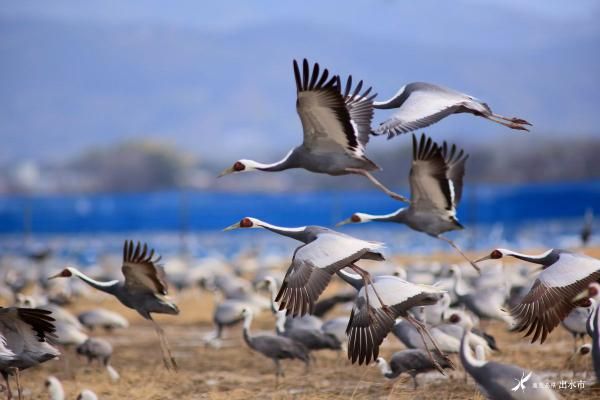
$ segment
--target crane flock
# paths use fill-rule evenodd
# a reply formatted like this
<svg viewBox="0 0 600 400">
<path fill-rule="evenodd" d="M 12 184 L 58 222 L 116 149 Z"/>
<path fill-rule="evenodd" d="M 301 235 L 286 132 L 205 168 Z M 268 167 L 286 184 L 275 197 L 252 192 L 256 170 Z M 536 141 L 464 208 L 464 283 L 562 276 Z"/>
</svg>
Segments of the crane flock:
<svg viewBox="0 0 600 400">
<path fill-rule="evenodd" d="M 408 205 L 388 214 L 379 215 L 356 212 L 336 226 L 372 222 L 394 222 L 448 243 L 473 269 L 456 266 L 433 272 L 433 266 L 425 266 L 418 275 L 402 269 L 385 270 L 388 260 L 385 243 L 360 238 L 322 226 L 284 227 L 248 215 L 223 230 L 260 229 L 301 242 L 288 257 L 288 268 L 282 277 L 271 272 L 257 281 L 271 291 L 269 301 L 256 294 L 243 278 L 216 272 L 202 277 L 202 287 L 219 293 L 212 316 L 216 331 L 204 337 L 206 343 L 219 349 L 226 329 L 243 322 L 242 335 L 247 347 L 274 362 L 276 382 L 284 375 L 281 359 L 301 361 L 308 372 L 316 350 L 345 350 L 351 364 L 366 365 L 375 362 L 384 378 L 394 379 L 405 373 L 411 376 L 416 390 L 417 375 L 428 372 L 447 374 L 456 367 L 452 354 L 486 397 L 494 399 L 556 399 L 558 394 L 546 387 L 534 392 L 519 389 L 525 381 L 542 385 L 543 379 L 531 371 L 527 377 L 521 367 L 489 360 L 500 350 L 495 339 L 483 329 L 485 320 L 501 320 L 514 336 L 519 332 L 542 344 L 560 323 L 574 336 L 573 359 L 591 353 L 596 376 L 600 381 L 600 318 L 597 307 L 600 285 L 600 261 L 582 253 L 553 248 L 533 256 L 501 247 L 474 261 L 445 233 L 466 229 L 458 220 L 457 209 L 463 195 L 464 178 L 469 155 L 462 147 L 445 141 L 438 143 L 424 134 L 412 137 L 412 161 L 408 178 L 410 197 L 393 192 L 374 175 L 380 167 L 365 155 L 370 138 L 385 135 L 391 138 L 430 126 L 454 113 L 469 113 L 518 131 L 528 131 L 532 125 L 526 119 L 499 116 L 484 102 L 466 94 L 429 83 L 417 82 L 404 85 L 392 98 L 379 102 L 372 88 L 350 76 L 345 79 L 305 60 L 292 62 L 297 95 L 296 107 L 303 129 L 303 142 L 273 164 L 241 158 L 218 176 L 251 171 L 277 172 L 295 168 L 332 176 L 361 175 L 389 196 Z M 113 311 L 98 308 L 81 313 L 78 319 L 54 304 L 37 304 L 29 298 L 26 307 L 0 308 L 0 366 L 9 399 L 12 395 L 8 379 L 14 375 L 21 398 L 20 371 L 59 357 L 58 344 L 65 354 L 71 344 L 89 361 L 98 360 L 115 383 L 121 378 L 110 362 L 114 351 L 110 341 L 88 336 L 84 329 L 104 328 L 109 334 L 116 329 L 128 329 L 129 321 Z M 175 372 L 179 369 L 162 327 L 153 319 L 153 314 L 179 315 L 179 307 L 168 295 L 168 278 L 157 254 L 147 244 L 125 240 L 121 262 L 122 279 L 98 280 L 69 265 L 47 279 L 75 277 L 93 289 L 110 295 L 151 322 L 159 338 L 162 360 L 167 370 Z M 526 286 L 527 278 L 503 271 L 485 277 L 480 264 L 487 260 L 500 260 L 506 256 L 542 267 L 530 286 Z M 255 333 L 250 330 L 254 316 L 270 309 L 276 320 L 272 331 Z M 388 361 L 380 353 L 380 347 L 388 336 L 394 336 L 408 348 L 394 353 Z M 65 398 L 61 382 L 50 376 L 45 383 L 51 399 Z M 372 122 L 376 109 L 395 109 L 392 115 L 373 129 Z M 325 321 L 320 318 L 347 302 L 350 311 Z M 582 238 L 586 244 L 591 233 L 592 213 L 588 211 Z M 347 284 L 349 291 L 322 298 L 335 285 Z M 522 294 L 507 306 L 511 286 Z M 592 343 L 579 348 L 577 340 L 591 335 Z M 83 391 L 78 398 L 97 398 L 94 393 Z"/>
</svg>

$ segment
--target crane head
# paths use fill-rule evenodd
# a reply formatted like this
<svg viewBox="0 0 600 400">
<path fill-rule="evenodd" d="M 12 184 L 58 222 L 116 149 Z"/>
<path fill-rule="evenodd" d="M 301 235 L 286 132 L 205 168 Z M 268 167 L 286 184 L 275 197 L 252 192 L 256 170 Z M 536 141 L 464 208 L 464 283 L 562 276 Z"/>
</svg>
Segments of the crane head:
<svg viewBox="0 0 600 400">
<path fill-rule="evenodd" d="M 494 249 L 490 254 L 479 259 L 475 261 L 474 262 L 474 263 L 478 263 L 485 260 L 494 259 L 494 260 L 503 258 L 505 254 L 499 249 Z"/>
<path fill-rule="evenodd" d="M 230 167 L 222 171 L 222 172 L 217 176 L 220 177 L 233 173 L 248 171 L 253 169 L 247 160 L 238 160 Z"/>
<path fill-rule="evenodd" d="M 257 228 L 260 226 L 257 224 L 258 220 L 248 217 L 244 217 L 246 218 L 242 218 L 239 222 L 235 223 L 224 229 L 224 231 L 226 231 L 241 228 Z"/>
<path fill-rule="evenodd" d="M 71 268 L 66 268 L 59 272 L 59 273 L 49 277 L 48 279 L 49 279 L 62 278 L 60 277 L 66 278 L 71 277 L 73 274 L 70 269 Z"/>
<path fill-rule="evenodd" d="M 342 221 L 341 221 L 335 225 L 337 227 L 342 226 L 347 224 L 358 223 L 368 222 L 368 220 L 362 216 L 365 214 L 358 213 L 354 213 L 352 216 Z"/>
</svg>

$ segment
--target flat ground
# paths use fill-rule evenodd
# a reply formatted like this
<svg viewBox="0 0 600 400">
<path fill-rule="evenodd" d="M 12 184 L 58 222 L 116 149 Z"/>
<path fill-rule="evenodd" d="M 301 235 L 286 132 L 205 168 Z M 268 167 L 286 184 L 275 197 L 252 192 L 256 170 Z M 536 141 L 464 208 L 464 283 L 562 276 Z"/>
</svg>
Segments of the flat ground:
<svg viewBox="0 0 600 400">
<path fill-rule="evenodd" d="M 133 326 L 113 333 L 96 332 L 91 334 L 106 337 L 115 345 L 113 364 L 123 378 L 116 384 L 111 383 L 105 371 L 97 366 L 87 366 L 83 359 L 77 360 L 72 349 L 66 352 L 72 373 L 66 372 L 64 360 L 53 361 L 21 374 L 28 399 L 48 399 L 44 389 L 44 379 L 49 375 L 56 375 L 63 383 L 68 399 L 74 399 L 78 391 L 85 388 L 93 389 L 101 399 L 225 399 L 229 400 L 255 398 L 268 399 L 388 399 L 482 399 L 471 378 L 466 384 L 458 358 L 452 357 L 458 368 L 447 377 L 434 373 L 419 376 L 420 387 L 414 391 L 408 377 L 403 376 L 394 382 L 386 381 L 375 366 L 351 366 L 344 355 L 326 351 L 318 353 L 316 364 L 305 374 L 303 363 L 284 361 L 285 375 L 276 386 L 273 362 L 248 349 L 243 342 L 240 325 L 226 332 L 225 346 L 220 349 L 204 347 L 202 337 L 211 330 L 212 295 L 191 289 L 176 296 L 182 312 L 179 317 L 159 316 L 158 320 L 165 329 L 180 368 L 179 373 L 170 373 L 163 368 L 157 339 L 152 325 L 108 296 L 101 295 L 93 301 L 82 301 L 68 308 L 75 312 L 99 306 L 119 311 L 127 317 Z M 564 366 L 572 350 L 572 338 L 561 326 L 555 330 L 544 345 L 530 344 L 518 334 L 507 332 L 502 324 L 492 322 L 487 325 L 487 330 L 495 336 L 501 352 L 491 357 L 497 361 L 512 363 L 541 374 L 547 382 L 567 381 L 585 379 L 580 374 L 574 379 L 571 371 Z M 600 391 L 591 388 L 591 371 L 583 389 L 567 389 L 558 391 L 564 399 L 600 398 Z M 273 328 L 273 317 L 265 311 L 253 324 L 253 331 Z M 393 335 L 385 341 L 381 352 L 386 357 L 403 347 Z M 590 360 L 579 367 L 592 371 Z M 589 254 L 600 257 L 600 249 L 593 249 Z M 445 259 L 454 257 L 449 255 L 436 255 Z M 336 309 L 334 313 L 340 314 L 345 311 Z"/>
</svg>

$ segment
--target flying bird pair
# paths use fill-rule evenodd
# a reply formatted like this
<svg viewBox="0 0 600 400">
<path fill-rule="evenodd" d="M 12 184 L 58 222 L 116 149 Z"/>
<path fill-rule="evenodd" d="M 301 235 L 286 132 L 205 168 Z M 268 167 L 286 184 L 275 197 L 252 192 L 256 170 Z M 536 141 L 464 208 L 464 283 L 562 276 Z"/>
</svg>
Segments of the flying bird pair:
<svg viewBox="0 0 600 400">
<path fill-rule="evenodd" d="M 275 300 L 279 303 L 281 309 L 293 316 L 312 314 L 315 302 L 323 292 L 335 274 L 360 291 L 351 314 L 346 333 L 349 337 L 348 356 L 352 362 L 367 363 L 378 358 L 379 346 L 393 327 L 395 318 L 401 315 L 414 324 L 425 342 L 424 334 L 430 336 L 425 326 L 409 316 L 408 311 L 412 307 L 433 304 L 442 297 L 443 290 L 425 285 L 416 285 L 393 276 L 378 276 L 372 279 L 368 272 L 355 264 L 361 259 L 384 260 L 381 243 L 362 240 L 324 227 L 310 226 L 291 228 L 276 226 L 255 218 L 247 217 L 224 229 L 229 230 L 240 228 L 262 228 L 304 243 L 296 249 Z M 431 358 L 441 372 L 443 370 L 432 355 Z M 342 270 L 346 267 L 355 272 L 356 275 Z"/>
<path fill-rule="evenodd" d="M 366 147 L 371 135 L 387 134 L 388 138 L 429 126 L 454 113 L 470 113 L 514 129 L 527 131 L 528 122 L 519 118 L 507 118 L 493 113 L 487 104 L 471 96 L 446 88 L 426 83 L 413 83 L 403 86 L 398 93 L 387 101 L 375 102 L 376 94 L 371 94 L 371 88 L 362 91 L 363 83 L 361 79 L 354 89 L 350 75 L 344 88 L 338 75 L 331 76 L 326 68 L 321 74 L 319 64 L 315 62 L 312 71 L 306 58 L 302 64 L 302 72 L 297 62 L 293 62 L 297 93 L 296 108 L 303 126 L 303 143 L 289 151 L 282 160 L 269 164 L 246 159 L 239 160 L 219 175 L 257 170 L 274 172 L 295 168 L 302 168 L 312 172 L 333 175 L 359 174 L 366 177 L 381 190 L 397 200 L 408 202 L 406 198 L 390 190 L 370 173 L 380 168 L 365 155 Z M 373 131 L 370 124 L 375 109 L 398 109 L 393 115 Z"/>
</svg>

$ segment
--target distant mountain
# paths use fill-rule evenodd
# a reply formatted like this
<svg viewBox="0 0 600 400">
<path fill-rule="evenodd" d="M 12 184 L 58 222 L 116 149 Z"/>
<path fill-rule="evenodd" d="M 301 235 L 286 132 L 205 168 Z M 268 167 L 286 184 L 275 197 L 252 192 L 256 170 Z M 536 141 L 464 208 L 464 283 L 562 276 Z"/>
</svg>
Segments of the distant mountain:
<svg viewBox="0 0 600 400">
<path fill-rule="evenodd" d="M 212 30 L 138 22 L 110 23 L 0 16 L 0 138 L 0 164 L 24 158 L 54 162 L 74 157 L 86 148 L 144 137 L 166 140 L 197 155 L 204 162 L 225 166 L 237 158 L 252 158 L 273 161 L 301 140 L 301 127 L 294 108 L 295 97 L 291 59 L 307 57 L 343 75 L 350 73 L 374 87 L 382 98 L 392 95 L 403 83 L 421 79 L 460 89 L 486 100 L 500 114 L 521 116 L 535 123 L 533 135 L 598 135 L 600 96 L 600 60 L 598 28 L 585 28 L 557 22 L 539 35 L 527 28 L 533 18 L 505 11 L 472 22 L 482 36 L 464 34 L 459 41 L 451 42 L 440 33 L 443 29 L 411 20 L 402 31 L 402 16 L 397 17 L 402 35 L 392 36 L 354 26 L 344 29 L 337 25 L 274 20 L 229 31 Z M 454 116 L 425 131 L 436 137 L 457 138 L 464 144 L 489 140 L 511 140 L 520 134 L 468 116 Z M 373 151 L 405 146 L 407 137 L 393 140 L 374 139 Z M 448 12 L 448 30 L 458 23 L 459 11 Z M 383 16 L 380 11 L 364 18 Z M 383 119 L 386 114 L 378 113 L 375 121 Z M 488 46 L 483 38 L 493 37 Z M 444 18 L 438 15 L 432 24 Z"/>
</svg>

